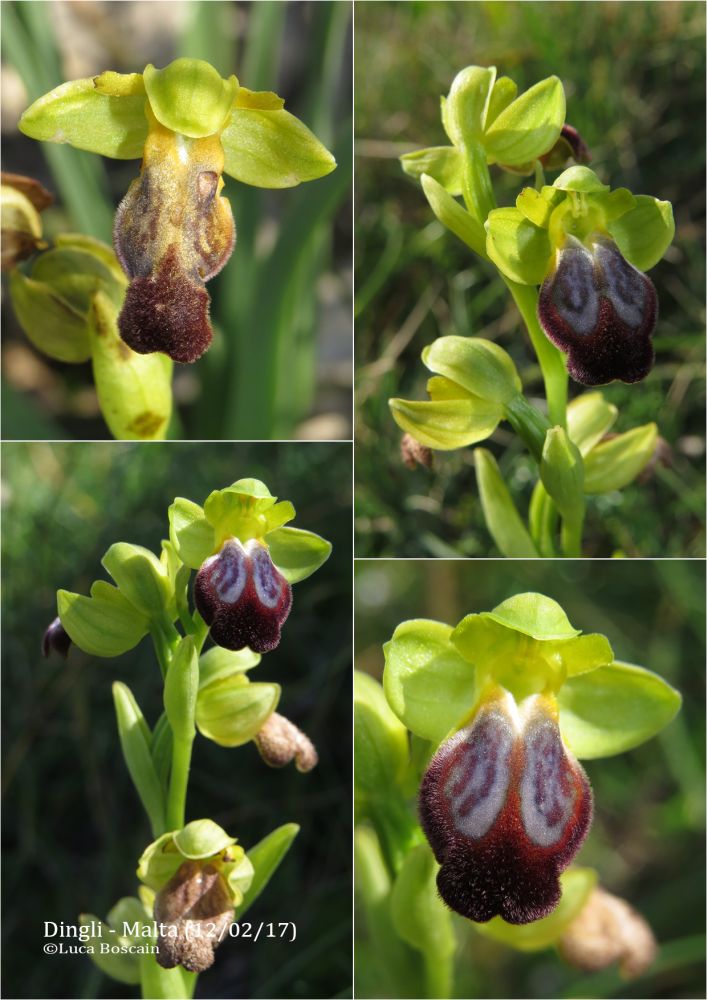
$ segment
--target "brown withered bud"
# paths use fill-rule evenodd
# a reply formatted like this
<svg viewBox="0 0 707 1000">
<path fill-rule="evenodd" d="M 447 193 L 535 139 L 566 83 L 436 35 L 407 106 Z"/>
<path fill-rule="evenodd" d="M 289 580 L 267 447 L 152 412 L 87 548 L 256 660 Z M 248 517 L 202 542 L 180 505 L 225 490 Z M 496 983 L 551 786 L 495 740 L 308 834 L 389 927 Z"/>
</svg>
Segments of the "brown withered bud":
<svg viewBox="0 0 707 1000">
<path fill-rule="evenodd" d="M 37 250 L 46 248 L 48 244 L 41 239 L 41 221 L 38 214 L 54 202 L 53 195 L 37 181 L 29 177 L 3 171 L 0 176 L 2 194 L 1 201 L 1 266 L 3 271 L 8 271 L 15 267 L 18 262 L 29 257 Z"/>
<path fill-rule="evenodd" d="M 157 961 L 163 968 L 173 968 L 179 965 L 189 971 L 199 973 L 210 967 L 214 960 L 214 951 L 228 931 L 236 913 L 223 878 L 213 865 L 190 860 L 184 862 L 173 877 L 157 893 L 154 906 L 154 918 L 158 928 Z"/>
<path fill-rule="evenodd" d="M 571 160 L 580 165 L 585 165 L 592 161 L 591 154 L 580 134 L 573 126 L 565 123 L 555 144 L 547 153 L 540 157 L 540 161 L 547 170 L 556 170 L 563 169 Z"/>
<path fill-rule="evenodd" d="M 564 959 L 573 966 L 588 972 L 598 971 L 618 961 L 621 975 L 627 978 L 639 976 L 650 966 L 656 956 L 657 944 L 651 928 L 643 917 L 624 900 L 597 887 L 592 892 L 584 908 L 570 924 L 560 939 L 559 950 Z"/>
<path fill-rule="evenodd" d="M 137 353 L 165 352 L 176 362 L 189 363 L 197 360 L 208 348 L 213 337 L 209 317 L 209 296 L 203 284 L 223 269 L 235 244 L 235 228 L 228 200 L 220 196 L 224 155 L 218 136 L 194 139 L 182 136 L 160 125 L 147 107 L 150 126 L 140 175 L 131 185 L 117 211 L 114 228 L 114 247 L 121 264 L 131 281 L 119 319 L 120 336 Z"/>
<path fill-rule="evenodd" d="M 400 451 L 401 457 L 405 465 L 410 469 L 415 469 L 419 464 L 429 469 L 433 468 L 434 457 L 432 449 L 422 444 L 408 433 L 403 435 L 400 444 Z"/>
<path fill-rule="evenodd" d="M 314 746 L 307 736 L 285 717 L 273 711 L 255 738 L 255 743 L 264 762 L 272 767 L 284 767 L 294 759 L 296 768 L 302 774 L 310 771 L 318 764 L 318 755 Z"/>
<path fill-rule="evenodd" d="M 58 616 L 50 623 L 45 632 L 42 641 L 42 652 L 45 658 L 49 657 L 52 651 L 56 652 L 65 659 L 68 657 L 68 653 L 72 643 L 61 622 Z"/>
</svg>

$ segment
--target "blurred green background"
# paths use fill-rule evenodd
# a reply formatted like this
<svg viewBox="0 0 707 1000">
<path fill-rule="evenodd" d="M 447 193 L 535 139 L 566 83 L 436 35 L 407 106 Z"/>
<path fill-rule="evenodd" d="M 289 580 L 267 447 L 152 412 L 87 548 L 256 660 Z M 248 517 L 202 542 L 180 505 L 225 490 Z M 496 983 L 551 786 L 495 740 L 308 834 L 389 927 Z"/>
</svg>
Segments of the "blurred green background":
<svg viewBox="0 0 707 1000">
<path fill-rule="evenodd" d="M 679 715 L 661 734 L 637 749 L 616 757 L 584 762 L 595 795 L 595 820 L 576 863 L 597 868 L 602 887 L 625 899 L 648 920 L 658 940 L 660 949 L 652 969 L 638 980 L 623 982 L 614 968 L 590 976 L 566 965 L 551 951 L 522 955 L 476 934 L 470 922 L 454 918 L 458 939 L 456 998 L 696 998 L 705 996 L 704 935 L 705 891 L 704 849 L 705 721 L 704 564 L 700 561 L 385 561 L 357 561 L 355 576 L 355 666 L 380 679 L 383 667 L 382 645 L 402 620 L 425 616 L 455 625 L 466 613 L 489 610 L 508 597 L 526 591 L 538 591 L 560 602 L 576 629 L 606 634 L 617 658 L 653 669 L 681 691 L 685 703 Z M 386 997 L 383 986 L 371 979 L 370 945 L 362 916 L 356 920 L 355 991 L 357 997 Z"/>
<path fill-rule="evenodd" d="M 67 80 L 91 76 L 106 69 L 140 72 L 148 62 L 161 66 L 182 55 L 207 59 L 225 76 L 234 72 L 250 89 L 277 90 L 291 112 L 301 118 L 335 154 L 339 167 L 324 179 L 281 191 L 258 190 L 225 177 L 224 195 L 230 200 L 237 228 L 237 246 L 225 270 L 208 284 L 216 340 L 197 364 L 177 367 L 174 390 L 179 412 L 170 436 L 189 439 L 350 438 L 351 398 L 351 7 L 340 2 L 206 2 L 187 0 L 173 3 L 151 2 L 97 3 L 2 3 L 3 103 L 3 169 L 36 177 L 57 196 L 57 206 L 43 214 L 46 236 L 67 230 L 89 233 L 111 243 L 112 213 L 139 170 L 139 161 L 114 161 L 64 146 L 34 142 L 17 132 L 17 119 L 30 102 Z M 48 360 L 27 343 L 6 300 L 4 308 L 3 437 L 40 439 L 103 438 L 109 436 L 99 413 L 89 365 L 66 365 Z"/>
<path fill-rule="evenodd" d="M 276 496 L 294 502 L 297 526 L 317 531 L 333 543 L 333 555 L 315 575 L 294 587 L 294 604 L 278 649 L 264 657 L 253 678 L 282 684 L 280 710 L 304 730 L 319 748 L 320 764 L 310 775 L 265 767 L 252 743 L 230 750 L 196 737 L 186 818 L 211 817 L 249 847 L 283 822 L 299 822 L 301 831 L 273 880 L 247 916 L 250 922 L 295 921 L 298 935 L 294 943 L 264 938 L 223 943 L 213 968 L 200 977 L 196 997 L 307 998 L 351 995 L 351 448 L 343 444 L 56 444 L 3 444 L 3 656 L 4 996 L 33 998 L 130 997 L 137 991 L 104 978 L 86 956 L 43 957 L 43 920 L 74 924 L 80 910 L 104 915 L 119 897 L 136 892 L 136 863 L 151 834 L 120 753 L 110 687 L 116 678 L 131 686 L 151 726 L 160 714 L 162 684 L 150 641 L 146 639 L 132 652 L 113 660 L 92 658 L 74 647 L 67 660 L 41 658 L 40 647 L 45 626 L 56 615 L 56 588 L 87 593 L 93 579 L 106 577 L 99 560 L 112 541 L 125 540 L 157 550 L 167 530 L 166 509 L 177 494 L 202 502 L 209 492 L 242 477 L 260 477 Z"/>
<path fill-rule="evenodd" d="M 639 1 L 630 3 L 593 2 L 355 3 L 355 149 L 356 155 L 355 306 L 357 392 L 356 507 L 357 554 L 362 556 L 497 555 L 482 519 L 470 449 L 435 455 L 435 471 L 407 471 L 398 458 L 400 432 L 389 414 L 388 397 L 424 399 L 427 374 L 419 358 L 422 348 L 441 335 L 476 335 L 498 342 L 513 356 L 530 399 L 543 400 L 540 373 L 516 309 L 492 266 L 478 261 L 464 245 L 436 221 L 419 186 L 401 171 L 398 155 L 415 148 L 447 143 L 440 120 L 439 96 L 447 93 L 457 71 L 470 64 L 495 65 L 524 89 L 552 73 L 562 78 L 567 97 L 567 120 L 579 129 L 593 154 L 592 166 L 605 183 L 673 201 L 677 230 L 674 245 L 651 274 L 660 298 L 660 318 L 655 338 L 657 364 L 650 376 L 638 387 L 614 383 L 602 391 L 621 411 L 615 431 L 655 420 L 670 447 L 670 465 L 658 468 L 649 482 L 589 500 L 584 555 L 704 555 L 704 212 L 705 204 L 704 3 Z M 535 474 L 529 460 L 507 424 L 502 424 L 490 444 L 521 511 L 526 511 Z M 499 205 L 513 204 L 523 180 L 493 168 Z"/>
</svg>

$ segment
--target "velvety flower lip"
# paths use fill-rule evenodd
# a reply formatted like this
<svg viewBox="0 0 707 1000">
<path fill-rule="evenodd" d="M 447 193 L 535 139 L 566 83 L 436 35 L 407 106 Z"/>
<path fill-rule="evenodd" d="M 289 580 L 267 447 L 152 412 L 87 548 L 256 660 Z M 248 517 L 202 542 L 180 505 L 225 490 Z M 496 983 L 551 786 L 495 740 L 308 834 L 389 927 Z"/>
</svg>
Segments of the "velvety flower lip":
<svg viewBox="0 0 707 1000">
<path fill-rule="evenodd" d="M 266 546 L 252 538 L 244 544 L 239 539 L 231 538 L 226 541 L 219 552 L 206 560 L 197 574 L 194 589 L 196 607 L 210 628 L 212 638 L 219 645 L 232 650 L 238 650 L 247 646 L 255 652 L 262 653 L 270 651 L 279 644 L 281 629 L 292 607 L 292 592 L 289 583 L 274 566 Z"/>
<path fill-rule="evenodd" d="M 568 371 L 575 380 L 587 386 L 603 385 L 615 379 L 630 383 L 640 381 L 650 372 L 654 361 L 654 350 L 650 339 L 656 327 L 658 315 L 658 301 L 654 286 L 647 276 L 627 262 L 614 242 L 606 236 L 596 235 L 584 244 L 569 234 L 564 246 L 557 251 L 555 267 L 544 280 L 540 291 L 538 316 L 546 335 L 557 347 L 568 355 Z"/>
<path fill-rule="evenodd" d="M 561 895 L 559 875 L 571 862 L 586 836 L 592 817 L 592 794 L 585 772 L 562 744 L 553 699 L 536 695 L 525 700 L 519 710 L 509 693 L 499 690 L 481 704 L 471 724 L 443 744 L 432 759 L 421 785 L 419 803 L 421 824 L 441 868 L 436 882 L 442 898 L 451 908 L 473 921 L 486 922 L 498 914 L 509 923 L 525 924 L 546 916 L 556 907 Z"/>
<path fill-rule="evenodd" d="M 234 918 L 235 912 L 224 878 L 214 865 L 192 860 L 184 861 L 176 873 L 156 895 L 153 915 L 158 926 L 157 954 L 156 958 L 159 965 L 167 969 L 174 968 L 180 965 L 187 970 L 196 973 L 204 971 L 213 964 L 215 948 L 220 944 Z"/>
</svg>

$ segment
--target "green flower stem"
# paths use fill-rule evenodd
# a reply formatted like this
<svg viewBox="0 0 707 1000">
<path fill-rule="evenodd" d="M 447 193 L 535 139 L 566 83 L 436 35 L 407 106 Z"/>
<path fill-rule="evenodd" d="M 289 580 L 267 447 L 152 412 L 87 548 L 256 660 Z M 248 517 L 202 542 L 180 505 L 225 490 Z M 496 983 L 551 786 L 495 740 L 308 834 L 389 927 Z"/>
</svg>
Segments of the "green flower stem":
<svg viewBox="0 0 707 1000">
<path fill-rule="evenodd" d="M 174 830 L 182 828 L 185 823 L 186 797 L 191 759 L 193 740 L 180 740 L 175 737 L 173 743 L 172 764 L 167 803 L 167 830 Z"/>
<path fill-rule="evenodd" d="M 579 517 L 563 519 L 561 529 L 561 542 L 563 555 L 568 558 L 579 558 L 582 554 L 581 548 L 584 513 Z"/>
<path fill-rule="evenodd" d="M 453 978 L 454 974 L 453 954 L 439 954 L 429 951 L 423 954 L 426 990 L 425 996 L 431 1000 L 445 1000 L 452 995 Z"/>
<path fill-rule="evenodd" d="M 154 647 L 164 681 L 171 661 L 171 652 L 169 640 L 163 628 L 154 623 L 151 632 Z"/>
<path fill-rule="evenodd" d="M 537 316 L 538 293 L 534 287 L 526 286 L 504 279 L 523 318 L 540 366 L 544 382 L 550 421 L 552 425 L 566 428 L 566 416 L 568 377 L 562 353 L 548 340 L 539 323 Z"/>
</svg>

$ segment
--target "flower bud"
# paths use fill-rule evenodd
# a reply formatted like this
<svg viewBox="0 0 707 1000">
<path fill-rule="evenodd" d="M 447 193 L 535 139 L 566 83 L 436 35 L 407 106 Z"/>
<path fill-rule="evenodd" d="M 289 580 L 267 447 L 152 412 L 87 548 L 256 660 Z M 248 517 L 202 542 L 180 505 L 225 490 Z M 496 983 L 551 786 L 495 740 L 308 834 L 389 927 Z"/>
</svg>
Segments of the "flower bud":
<svg viewBox="0 0 707 1000">
<path fill-rule="evenodd" d="M 273 711 L 255 737 L 255 742 L 261 757 L 268 766 L 279 768 L 285 766 L 294 759 L 297 770 L 301 773 L 305 773 L 313 769 L 318 764 L 318 755 L 314 746 L 307 736 L 285 717 Z"/>
<path fill-rule="evenodd" d="M 194 596 L 197 609 L 211 629 L 211 636 L 217 644 L 231 650 L 239 650 L 246 646 L 258 653 L 269 652 L 279 644 L 281 627 L 290 613 L 293 595 L 289 583 L 275 567 L 266 546 L 252 538 L 244 544 L 237 538 L 229 538 L 219 552 L 205 560 L 195 579 Z"/>
<path fill-rule="evenodd" d="M 52 651 L 56 652 L 65 659 L 68 657 L 68 653 L 72 643 L 71 639 L 61 623 L 61 619 L 57 616 L 50 624 L 45 631 L 42 641 L 42 651 L 45 658 L 49 657 Z"/>
<path fill-rule="evenodd" d="M 235 910 L 224 879 L 214 866 L 193 860 L 182 862 L 176 873 L 156 894 L 154 906 L 154 918 L 158 926 L 157 963 L 167 969 L 180 965 L 191 972 L 202 972 L 213 964 L 215 949 L 220 943 L 234 919 Z"/>
<path fill-rule="evenodd" d="M 481 704 L 471 724 L 441 745 L 424 776 L 419 799 L 421 824 L 441 868 L 436 881 L 442 898 L 452 909 L 474 921 L 485 922 L 498 914 L 509 923 L 525 924 L 546 916 L 557 906 L 561 894 L 559 874 L 570 864 L 586 836 L 592 817 L 592 794 L 585 772 L 562 744 L 554 700 L 541 694 L 528 697 L 518 707 L 509 693 L 495 686 Z"/>
</svg>

